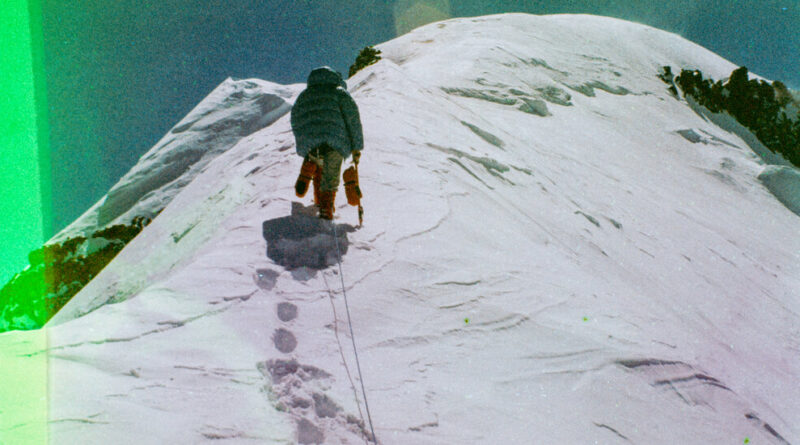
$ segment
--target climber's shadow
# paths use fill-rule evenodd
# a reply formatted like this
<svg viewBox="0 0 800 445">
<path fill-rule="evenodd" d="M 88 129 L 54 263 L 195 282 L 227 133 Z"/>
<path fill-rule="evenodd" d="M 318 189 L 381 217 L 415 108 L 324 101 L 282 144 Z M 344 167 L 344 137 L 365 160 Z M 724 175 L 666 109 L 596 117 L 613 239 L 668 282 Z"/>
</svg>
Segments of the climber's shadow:
<svg viewBox="0 0 800 445">
<path fill-rule="evenodd" d="M 295 270 L 303 267 L 316 270 L 320 270 L 337 263 L 337 244 L 334 235 L 334 225 L 338 241 L 338 252 L 343 256 L 347 251 L 349 243 L 346 233 L 355 231 L 354 227 L 347 224 L 337 224 L 316 217 L 316 209 L 313 205 L 306 207 L 297 202 L 292 202 L 292 215 L 268 220 L 263 222 L 263 235 L 267 243 L 267 256 L 273 261 L 289 270 Z"/>
</svg>

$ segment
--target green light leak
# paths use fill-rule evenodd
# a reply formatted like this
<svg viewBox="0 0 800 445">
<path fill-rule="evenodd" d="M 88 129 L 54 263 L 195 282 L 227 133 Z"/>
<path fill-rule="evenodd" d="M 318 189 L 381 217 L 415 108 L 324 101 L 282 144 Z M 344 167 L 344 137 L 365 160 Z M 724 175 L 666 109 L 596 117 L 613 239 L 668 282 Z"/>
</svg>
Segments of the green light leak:
<svg viewBox="0 0 800 445">
<path fill-rule="evenodd" d="M 50 180 L 47 103 L 44 81 L 42 33 L 40 0 L 5 0 L 0 11 L 0 87 L 0 143 L 0 192 L 0 252 L 0 286 L 27 264 L 27 252 L 40 246 L 50 230 Z M 0 334 L 0 443 L 48 443 L 48 354 L 32 354 L 46 348 L 48 342 L 46 330 Z"/>
<path fill-rule="evenodd" d="M 0 90 L 4 93 L 0 99 L 0 110 L 3 117 L 0 121 L 0 148 L 3 161 L 0 165 L 0 218 L 0 249 L 4 254 L 0 259 L 0 283 L 4 284 L 27 264 L 27 253 L 42 244 L 44 236 L 50 232 L 50 187 L 49 138 L 41 27 L 41 13 L 38 0 L 31 0 L 29 15 L 28 0 L 13 0 L 2 8 L 0 34 L 0 40 L 3 50 L 0 54 Z"/>
<path fill-rule="evenodd" d="M 0 335 L 0 398 L 0 444 L 48 444 L 48 439 L 48 354 L 36 352 L 45 350 L 48 346 L 48 332 L 41 329 L 33 331 L 17 331 L 12 335 Z"/>
</svg>

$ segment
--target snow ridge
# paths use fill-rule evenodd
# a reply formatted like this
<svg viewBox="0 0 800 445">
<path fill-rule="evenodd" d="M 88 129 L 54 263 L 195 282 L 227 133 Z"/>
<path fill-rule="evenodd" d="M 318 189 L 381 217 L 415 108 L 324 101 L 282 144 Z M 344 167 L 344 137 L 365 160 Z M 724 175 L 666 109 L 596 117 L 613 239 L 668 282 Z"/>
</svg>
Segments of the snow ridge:
<svg viewBox="0 0 800 445">
<path fill-rule="evenodd" d="M 299 92 L 299 85 L 285 86 L 257 79 L 236 80 L 228 78 L 214 90 L 151 149 L 140 160 L 123 178 L 109 190 L 108 194 L 74 223 L 55 236 L 48 243 L 60 242 L 80 232 L 84 233 L 117 223 L 126 222 L 136 216 L 154 217 L 212 160 L 232 147 L 243 138 L 271 124 L 291 110 L 291 104 Z"/>
<path fill-rule="evenodd" d="M 48 324 L 49 347 L 28 353 L 49 354 L 51 375 L 50 434 L 58 442 L 199 443 L 230 439 L 240 443 L 361 443 L 366 441 L 353 352 L 348 346 L 343 291 L 347 292 L 377 439 L 380 444 L 525 443 L 800 443 L 800 390 L 794 383 L 800 373 L 800 239 L 796 236 L 797 218 L 758 180 L 764 163 L 741 136 L 714 124 L 671 95 L 657 75 L 662 66 L 697 68 L 720 79 L 736 67 L 714 54 L 675 35 L 620 20 L 590 16 L 506 14 L 433 23 L 379 46 L 384 59 L 360 71 L 347 83 L 361 111 L 366 147 L 360 166 L 366 220 L 357 228 L 357 213 L 339 197 L 335 232 L 314 218 L 315 208 L 292 194 L 299 165 L 287 116 L 243 138 L 207 163 L 132 242 Z M 18 332 L 0 334 L 0 351 L 23 349 Z M 36 419 L 12 419 L 16 432 L 35 426 Z M 187 119 L 192 128 L 212 128 L 215 122 Z M 348 249 L 333 254 L 336 239 Z M 0 422 L 0 438 L 12 430 Z"/>
</svg>

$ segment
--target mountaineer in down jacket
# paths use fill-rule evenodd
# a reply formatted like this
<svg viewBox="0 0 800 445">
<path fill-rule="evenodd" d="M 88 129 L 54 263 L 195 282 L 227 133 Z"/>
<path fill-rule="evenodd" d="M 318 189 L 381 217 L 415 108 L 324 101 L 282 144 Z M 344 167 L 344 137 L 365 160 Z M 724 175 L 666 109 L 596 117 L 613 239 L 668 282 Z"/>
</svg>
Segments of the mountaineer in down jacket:
<svg viewBox="0 0 800 445">
<path fill-rule="evenodd" d="M 340 74 L 326 66 L 312 70 L 308 78 L 307 87 L 298 97 L 291 112 L 291 125 L 296 141 L 297 154 L 304 157 L 316 147 L 326 144 L 335 149 L 346 159 L 353 151 L 363 150 L 363 138 L 359 112 L 356 104 L 346 89 L 346 85 Z"/>
<path fill-rule="evenodd" d="M 332 219 L 336 191 L 338 187 L 342 161 L 352 153 L 355 161 L 359 158 L 363 145 L 363 136 L 358 107 L 346 89 L 346 84 L 340 74 L 326 66 L 312 70 L 308 78 L 307 87 L 297 98 L 291 112 L 291 126 L 295 138 L 297 154 L 305 158 L 296 186 L 296 194 L 300 197 L 304 196 L 307 190 L 309 181 L 314 181 L 315 200 L 320 210 L 320 218 Z"/>
</svg>

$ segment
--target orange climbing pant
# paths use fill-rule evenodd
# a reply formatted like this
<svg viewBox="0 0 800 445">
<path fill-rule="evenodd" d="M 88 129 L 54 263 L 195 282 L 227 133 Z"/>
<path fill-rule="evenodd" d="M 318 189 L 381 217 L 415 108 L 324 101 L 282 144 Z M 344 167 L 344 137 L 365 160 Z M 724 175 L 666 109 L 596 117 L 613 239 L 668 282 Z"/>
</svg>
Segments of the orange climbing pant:
<svg viewBox="0 0 800 445">
<path fill-rule="evenodd" d="M 301 170 L 296 182 L 295 187 L 296 196 L 303 198 L 307 192 L 309 183 L 317 174 L 318 166 L 308 158 L 306 158 L 301 166 Z"/>
</svg>

